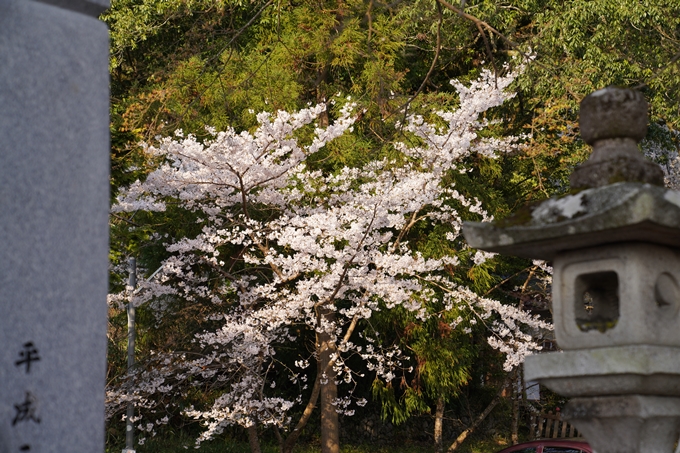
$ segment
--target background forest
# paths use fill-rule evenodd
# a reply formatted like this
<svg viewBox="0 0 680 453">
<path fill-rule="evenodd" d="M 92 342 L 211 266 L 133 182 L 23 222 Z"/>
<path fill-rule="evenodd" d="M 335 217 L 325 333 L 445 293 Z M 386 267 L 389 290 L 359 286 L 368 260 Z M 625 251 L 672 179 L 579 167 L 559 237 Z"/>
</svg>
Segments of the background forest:
<svg viewBox="0 0 680 453">
<path fill-rule="evenodd" d="M 639 89 L 650 103 L 650 128 L 642 150 L 666 170 L 669 184 L 677 186 L 680 115 L 680 2 L 613 0 L 444 1 L 115 0 L 103 17 L 111 33 L 111 272 L 107 414 L 107 447 L 114 452 L 124 445 L 126 404 L 134 400 L 139 452 L 200 447 L 199 451 L 235 451 L 242 442 L 251 450 L 338 452 L 367 441 L 425 451 L 463 450 L 466 436 L 481 425 L 483 438 L 505 437 L 511 443 L 526 434 L 525 417 L 532 412 L 563 404 L 553 395 L 528 403 L 522 384 L 522 357 L 543 347 L 551 349 L 549 264 L 471 251 L 458 232 L 462 220 L 503 219 L 525 204 L 568 192 L 568 175 L 590 152 L 578 135 L 578 104 L 587 94 L 610 85 Z M 127 322 L 125 303 L 137 306 L 137 366 L 127 372 Z M 138 262 L 138 288 L 127 287 L 128 259 Z M 158 439 L 172 441 L 161 448 Z"/>
</svg>

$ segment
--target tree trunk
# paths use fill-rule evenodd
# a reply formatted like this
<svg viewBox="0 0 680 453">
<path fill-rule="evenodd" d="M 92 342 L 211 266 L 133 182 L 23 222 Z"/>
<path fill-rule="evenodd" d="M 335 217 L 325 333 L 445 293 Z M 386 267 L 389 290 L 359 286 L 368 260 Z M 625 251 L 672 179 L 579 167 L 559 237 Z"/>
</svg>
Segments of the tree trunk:
<svg viewBox="0 0 680 453">
<path fill-rule="evenodd" d="M 321 376 L 325 371 L 326 375 L 332 371 L 332 367 L 335 361 L 327 360 L 324 371 L 320 368 L 321 364 L 319 361 L 319 371 L 315 380 L 310 398 L 301 417 L 293 430 L 284 441 L 280 442 L 281 446 L 281 453 L 291 453 L 293 448 L 299 437 L 303 428 L 305 427 L 313 412 L 319 399 L 322 385 L 320 384 Z M 359 318 L 355 316 L 349 326 L 342 341 L 347 342 L 356 328 Z M 332 342 L 333 350 L 337 349 L 336 345 Z M 339 424 L 336 424 L 337 431 L 339 435 Z M 319 352 L 318 336 L 316 346 Z"/>
<path fill-rule="evenodd" d="M 261 453 L 261 450 L 258 435 L 257 429 L 257 425 L 254 423 L 247 428 L 249 442 L 251 453 Z"/>
<path fill-rule="evenodd" d="M 457 438 L 449 447 L 447 450 L 447 453 L 451 453 L 457 449 L 471 433 L 473 433 L 476 429 L 496 406 L 501 400 L 503 391 L 509 382 L 506 379 L 506 381 L 501 388 L 494 398 L 487 407 L 478 417 L 473 423 L 470 427 L 463 431 Z"/>
<path fill-rule="evenodd" d="M 317 345 L 319 372 L 322 373 L 321 378 L 320 404 L 321 416 L 321 449 L 322 453 L 339 453 L 339 418 L 334 403 L 337 397 L 337 386 L 335 382 L 335 374 L 329 365 L 332 359 L 332 355 L 337 352 L 337 347 L 330 334 L 323 331 L 317 334 Z M 335 316 L 335 312 L 321 307 L 319 311 L 322 321 L 321 325 L 330 324 L 334 324 Z"/>
<path fill-rule="evenodd" d="M 444 452 L 442 432 L 443 430 L 443 419 L 445 406 L 443 397 L 440 397 L 437 399 L 435 415 L 434 433 L 435 449 L 436 453 L 442 453 Z"/>
<path fill-rule="evenodd" d="M 306 425 L 312 414 L 319 398 L 320 392 L 319 376 L 318 375 L 314 382 L 314 386 L 312 390 L 312 394 L 306 406 L 302 416 L 293 430 L 281 444 L 281 453 L 291 453 L 303 429 Z"/>
<path fill-rule="evenodd" d="M 513 372 L 512 389 L 512 412 L 511 435 L 511 439 L 512 445 L 517 445 L 519 442 L 518 434 L 519 424 L 519 411 L 520 387 L 521 383 L 519 378 L 520 374 L 519 374 L 517 369 Z"/>
</svg>

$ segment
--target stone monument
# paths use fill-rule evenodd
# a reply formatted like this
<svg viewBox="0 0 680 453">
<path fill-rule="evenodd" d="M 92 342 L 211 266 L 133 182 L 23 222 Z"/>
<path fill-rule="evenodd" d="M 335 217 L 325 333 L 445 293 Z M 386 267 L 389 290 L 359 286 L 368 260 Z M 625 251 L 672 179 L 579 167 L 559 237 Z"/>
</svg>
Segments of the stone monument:
<svg viewBox="0 0 680 453">
<path fill-rule="evenodd" d="M 108 0 L 0 0 L 0 453 L 41 452 L 104 452 L 104 392 L 106 372 L 106 334 L 107 308 L 109 172 L 108 67 L 108 30 L 96 16 L 108 7 Z"/>
<path fill-rule="evenodd" d="M 663 187 L 663 173 L 658 166 L 643 159 L 636 144 L 645 136 L 647 124 L 647 105 L 640 92 L 609 87 L 591 94 L 581 104 L 580 126 L 582 138 L 594 147 L 590 159 L 574 171 L 570 178 L 571 194 L 526 207 L 512 217 L 496 224 L 469 223 L 464 226 L 465 237 L 473 248 L 553 261 L 552 300 L 556 341 L 563 351 L 527 357 L 525 365 L 526 380 L 534 380 L 571 399 L 562 414 L 584 434 L 597 453 L 672 452 L 680 434 L 680 193 Z"/>
</svg>

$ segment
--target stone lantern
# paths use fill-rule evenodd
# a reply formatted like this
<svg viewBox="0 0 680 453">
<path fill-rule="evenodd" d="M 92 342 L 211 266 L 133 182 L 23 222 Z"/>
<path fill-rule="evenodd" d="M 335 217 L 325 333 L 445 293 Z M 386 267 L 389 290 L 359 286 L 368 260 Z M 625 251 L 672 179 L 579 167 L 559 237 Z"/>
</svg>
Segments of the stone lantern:
<svg viewBox="0 0 680 453">
<path fill-rule="evenodd" d="M 663 173 L 659 166 L 644 159 L 637 146 L 647 129 L 647 103 L 639 92 L 608 87 L 586 97 L 581 104 L 580 130 L 583 140 L 594 147 L 590 158 L 570 176 L 571 194 L 525 207 L 509 219 L 496 223 L 467 223 L 463 230 L 469 245 L 478 249 L 552 261 L 554 269 L 552 299 L 556 341 L 563 351 L 529 356 L 525 364 L 526 380 L 534 380 L 571 399 L 563 413 L 585 436 L 598 453 L 658 452 L 671 453 L 680 435 L 680 192 L 663 188 Z"/>
</svg>

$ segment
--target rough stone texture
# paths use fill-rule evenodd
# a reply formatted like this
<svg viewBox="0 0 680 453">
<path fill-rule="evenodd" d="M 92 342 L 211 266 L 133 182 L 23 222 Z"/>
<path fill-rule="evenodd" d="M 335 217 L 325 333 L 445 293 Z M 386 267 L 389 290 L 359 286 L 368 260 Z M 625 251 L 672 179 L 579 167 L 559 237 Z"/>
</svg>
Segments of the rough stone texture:
<svg viewBox="0 0 680 453">
<path fill-rule="evenodd" d="M 545 201 L 538 205 L 526 206 L 513 216 L 496 224 L 466 223 L 463 228 L 465 238 L 472 247 L 501 253 L 551 260 L 558 251 L 577 249 L 598 244 L 626 241 L 644 241 L 680 247 L 680 193 L 663 189 L 663 172 L 659 166 L 644 159 L 637 148 L 637 143 L 646 133 L 647 105 L 642 95 L 634 91 L 608 87 L 590 95 L 582 101 L 580 123 L 582 138 L 595 147 L 588 161 L 572 173 L 570 180 L 573 188 L 582 189 L 579 193 Z"/>
<path fill-rule="evenodd" d="M 525 363 L 525 379 L 538 380 L 553 391 L 572 398 L 561 414 L 579 430 L 598 453 L 653 452 L 666 453 L 671 452 L 680 432 L 680 355 L 680 348 L 662 346 L 634 345 L 590 349 L 543 354 L 528 357 Z"/>
<path fill-rule="evenodd" d="M 559 346 L 565 350 L 632 344 L 663 345 L 680 347 L 680 285 L 680 249 L 676 249 L 642 242 L 625 242 L 558 254 L 553 263 L 553 311 L 556 340 Z M 665 296 L 656 291 L 662 285 Z M 584 309 L 586 302 L 593 308 Z M 607 273 L 611 278 L 607 288 Z"/>
<path fill-rule="evenodd" d="M 527 357 L 524 367 L 526 380 L 540 380 L 541 384 L 566 397 L 635 394 L 666 396 L 680 396 L 680 348 L 664 346 L 642 345 L 628 345 L 538 354 Z"/>
<path fill-rule="evenodd" d="M 592 145 L 601 140 L 611 138 L 628 137 L 638 142 L 646 136 L 648 118 L 647 113 L 648 105 L 642 94 L 637 91 L 613 87 L 609 87 L 597 91 L 584 98 L 580 106 L 580 115 L 579 124 L 581 136 L 586 143 Z"/>
<path fill-rule="evenodd" d="M 637 143 L 644 138 L 647 128 L 647 104 L 642 94 L 636 91 L 617 88 L 607 88 L 595 92 L 585 98 L 581 103 L 580 118 L 580 132 L 584 141 L 593 146 L 593 151 L 589 160 L 574 170 L 570 177 L 571 189 L 595 188 L 622 181 L 649 183 L 660 186 L 664 184 L 663 172 L 659 166 L 645 159 L 638 150 Z"/>
<path fill-rule="evenodd" d="M 22 0 L 0 0 L 0 346 L 0 452 L 102 452 L 104 448 L 104 391 L 106 367 L 106 312 L 108 236 L 108 34 L 105 24 L 86 15 L 37 2 Z"/>
<path fill-rule="evenodd" d="M 84 14 L 92 17 L 96 17 L 110 7 L 110 0 L 33 0 L 37 1 Z"/>
<path fill-rule="evenodd" d="M 663 187 L 664 183 L 664 175 L 662 169 L 656 164 L 650 161 L 645 160 L 640 154 L 638 158 L 627 156 L 617 156 L 598 162 L 589 161 L 578 167 L 574 171 L 570 176 L 570 187 L 574 189 L 593 188 L 624 181 L 647 183 Z"/>
<path fill-rule="evenodd" d="M 463 227 L 464 236 L 471 247 L 511 255 L 552 260 L 558 252 L 604 244 L 628 241 L 640 241 L 676 247 L 680 247 L 680 192 L 640 183 L 619 183 L 603 187 L 585 190 L 573 195 L 547 200 L 538 205 L 524 207 L 518 214 L 498 224 L 466 222 Z"/>
<path fill-rule="evenodd" d="M 586 398 L 574 398 L 566 406 L 562 415 L 582 432 L 597 453 L 636 453 L 640 452 L 659 453 L 668 453 L 673 451 L 680 432 L 680 398 L 633 395 Z"/>
</svg>

